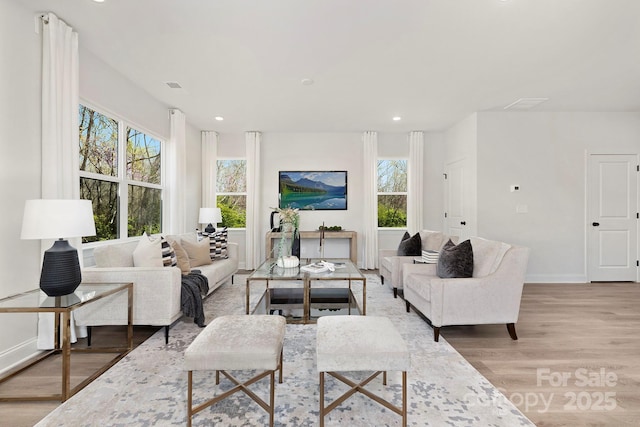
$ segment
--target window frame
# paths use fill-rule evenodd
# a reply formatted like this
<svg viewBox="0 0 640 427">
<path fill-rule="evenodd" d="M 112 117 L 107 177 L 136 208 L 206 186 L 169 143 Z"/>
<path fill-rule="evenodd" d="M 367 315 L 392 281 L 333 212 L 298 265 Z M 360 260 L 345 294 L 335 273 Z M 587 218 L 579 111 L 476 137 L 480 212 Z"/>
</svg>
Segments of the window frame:
<svg viewBox="0 0 640 427">
<path fill-rule="evenodd" d="M 117 183 L 118 187 L 117 205 L 118 213 L 118 238 L 114 239 L 83 243 L 82 246 L 89 248 L 117 241 L 124 241 L 138 238 L 140 236 L 128 236 L 129 185 L 151 188 L 160 190 L 161 212 L 161 227 L 164 231 L 167 226 L 167 209 L 165 201 L 166 191 L 166 140 L 155 133 L 107 109 L 97 106 L 89 101 L 80 98 L 78 108 L 84 106 L 117 122 L 118 128 L 118 140 L 117 157 L 118 161 L 117 174 L 113 176 L 79 170 L 79 178 L 84 178 Z M 143 133 L 160 142 L 161 159 L 160 164 L 160 184 L 134 180 L 127 177 L 127 127 Z"/>
<path fill-rule="evenodd" d="M 219 196 L 245 196 L 245 206 L 248 199 L 248 192 L 246 187 L 245 189 L 245 192 L 218 192 L 218 161 L 243 161 L 245 166 L 245 177 L 247 173 L 247 157 L 229 156 L 222 157 L 220 156 L 215 159 L 216 182 L 215 183 L 215 193 L 216 207 L 217 205 L 217 201 Z M 228 230 L 246 230 L 246 226 L 244 227 L 228 227 Z M 245 225 L 246 223 L 246 213 L 245 209 Z M 248 187 L 248 183 L 247 182 L 245 186 Z"/>
<path fill-rule="evenodd" d="M 376 157 L 376 210 L 377 208 L 380 195 L 387 196 L 391 196 L 396 195 L 405 196 L 406 202 L 408 206 L 409 193 L 408 191 L 409 177 L 408 173 L 409 163 L 409 157 L 399 156 L 385 156 L 383 157 Z M 386 160 L 405 161 L 407 165 L 406 185 L 407 191 L 401 192 L 380 192 L 378 186 L 378 167 L 380 161 L 388 161 Z M 408 228 L 406 223 L 404 226 L 394 227 L 382 227 L 378 226 L 379 219 L 379 215 L 377 215 L 377 220 L 376 226 L 378 230 L 399 230 Z M 406 212 L 407 218 L 407 224 L 408 222 L 408 211 Z"/>
</svg>

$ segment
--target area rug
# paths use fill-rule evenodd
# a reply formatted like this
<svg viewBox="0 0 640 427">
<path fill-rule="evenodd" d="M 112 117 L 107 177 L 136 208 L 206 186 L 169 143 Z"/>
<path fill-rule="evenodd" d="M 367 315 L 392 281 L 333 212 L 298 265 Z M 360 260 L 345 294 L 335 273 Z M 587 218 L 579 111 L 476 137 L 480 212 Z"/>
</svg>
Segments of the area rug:
<svg viewBox="0 0 640 427">
<path fill-rule="evenodd" d="M 367 315 L 385 316 L 390 318 L 407 343 L 411 353 L 411 369 L 408 373 L 408 426 L 534 426 L 525 416 L 441 337 L 439 342 L 434 342 L 431 327 L 414 312 L 406 313 L 404 301 L 400 298 L 394 299 L 391 290 L 381 285 L 378 275 L 367 274 Z M 165 344 L 162 330 L 155 334 L 100 377 L 40 421 L 36 426 L 184 426 L 186 422 L 187 375 L 184 369 L 183 352 L 202 329 L 193 324 L 191 319 L 183 318 L 171 328 L 169 344 Z M 315 364 L 315 342 L 316 326 L 287 324 L 284 346 L 284 382 L 275 386 L 275 425 L 280 426 L 319 426 L 319 382 Z M 193 426 L 268 426 L 268 414 L 243 393 L 239 393 L 193 416 Z M 325 426 L 401 426 L 401 417 L 357 392 L 325 418 Z M 236 275 L 234 284 L 226 283 L 205 300 L 206 321 L 227 314 L 245 314 L 245 275 Z M 194 372 L 194 402 L 199 403 L 232 387 L 228 380 L 222 378 L 219 386 L 215 386 L 215 374 L 206 372 Z M 383 387 L 381 376 L 367 385 L 368 389 L 397 405 L 401 403 L 401 373 L 389 372 L 387 385 Z M 345 385 L 327 376 L 326 383 L 326 398 L 328 402 L 346 390 Z M 268 402 L 268 378 L 250 387 Z M 256 303 L 264 287 L 256 286 L 252 291 L 252 304 Z M 362 301 L 360 284 L 354 282 L 354 294 Z M 338 286 L 339 282 L 321 282 L 319 286 Z M 252 373 L 234 372 L 240 378 L 249 378 Z M 354 378 L 364 373 L 350 373 Z"/>
</svg>

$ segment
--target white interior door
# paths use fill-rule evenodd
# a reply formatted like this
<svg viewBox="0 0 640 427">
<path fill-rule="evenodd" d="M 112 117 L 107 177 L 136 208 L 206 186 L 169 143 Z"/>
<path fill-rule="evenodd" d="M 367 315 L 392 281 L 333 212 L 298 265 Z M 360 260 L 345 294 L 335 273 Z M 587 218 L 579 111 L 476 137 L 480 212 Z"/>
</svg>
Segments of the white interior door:
<svg viewBox="0 0 640 427">
<path fill-rule="evenodd" d="M 587 252 L 588 274 L 590 281 L 637 281 L 638 274 L 638 155 L 590 155 L 588 161 L 588 185 Z"/>
<path fill-rule="evenodd" d="M 446 200 L 445 207 L 446 211 L 445 228 L 444 232 L 450 235 L 459 237 L 458 243 L 467 238 L 467 221 L 468 209 L 465 194 L 465 159 L 447 164 L 445 179 L 445 196 Z"/>
</svg>

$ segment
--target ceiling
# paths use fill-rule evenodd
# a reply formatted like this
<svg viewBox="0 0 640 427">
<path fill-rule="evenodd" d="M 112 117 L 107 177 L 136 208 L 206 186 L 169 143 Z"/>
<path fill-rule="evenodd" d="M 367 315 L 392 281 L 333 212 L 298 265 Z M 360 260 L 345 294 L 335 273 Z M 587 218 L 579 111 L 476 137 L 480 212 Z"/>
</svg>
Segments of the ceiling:
<svg viewBox="0 0 640 427">
<path fill-rule="evenodd" d="M 79 32 L 80 48 L 88 50 L 169 107 L 181 109 L 191 124 L 202 130 L 216 130 L 223 133 L 252 130 L 286 132 L 319 132 L 443 130 L 475 111 L 499 111 L 520 98 L 549 98 L 529 111 L 640 111 L 640 0 L 176 0 L 105 0 L 102 4 L 89 0 L 12 0 L 35 12 L 52 11 Z M 178 82 L 182 89 L 170 89 L 165 82 Z M 303 79 L 313 79 L 312 85 L 302 84 Z M 214 116 L 223 116 L 225 121 L 215 121 Z M 393 121 L 392 116 L 401 116 L 403 120 Z"/>
</svg>

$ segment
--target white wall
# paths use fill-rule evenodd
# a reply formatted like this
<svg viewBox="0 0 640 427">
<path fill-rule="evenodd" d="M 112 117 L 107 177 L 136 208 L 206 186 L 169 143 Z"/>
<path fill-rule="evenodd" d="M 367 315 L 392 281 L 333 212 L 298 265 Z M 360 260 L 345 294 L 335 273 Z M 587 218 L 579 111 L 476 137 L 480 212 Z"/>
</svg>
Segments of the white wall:
<svg viewBox="0 0 640 427">
<path fill-rule="evenodd" d="M 640 153 L 640 113 L 519 113 L 487 112 L 478 114 L 478 235 L 531 247 L 527 282 L 586 282 L 585 233 L 586 228 L 585 153 Z M 516 213 L 517 205 L 526 206 L 528 213 Z M 515 183 L 522 188 L 513 194 L 508 187 Z"/>
<path fill-rule="evenodd" d="M 362 233 L 362 219 L 364 215 L 361 196 L 363 189 L 362 179 L 363 173 L 363 146 L 361 133 L 263 133 L 261 156 L 262 192 L 261 203 L 262 221 L 261 228 L 266 231 L 269 227 L 269 217 L 272 207 L 278 207 L 278 172 L 285 170 L 347 170 L 347 210 L 329 211 L 325 210 L 313 211 L 300 211 L 300 229 L 305 230 L 316 230 L 323 222 L 328 226 L 339 225 L 344 229 L 358 232 L 358 261 L 363 260 Z M 308 248 L 302 256 L 318 256 L 315 246 Z M 335 248 L 339 251 L 335 256 L 348 254 L 346 239 L 342 248 Z"/>
<path fill-rule="evenodd" d="M 0 145 L 2 152 L 0 159 L 0 201 L 2 199 L 0 233 L 3 237 L 3 243 L 0 247 L 0 298 L 37 288 L 39 279 L 40 241 L 20 240 L 23 208 L 26 199 L 39 198 L 41 189 L 40 116 L 40 37 L 34 32 L 34 16 L 26 12 L 14 2 L 0 1 L 0 115 Z M 35 315 L 22 315 L 0 314 L 0 371 L 32 354 L 35 349 L 34 341 L 36 329 Z"/>
</svg>

